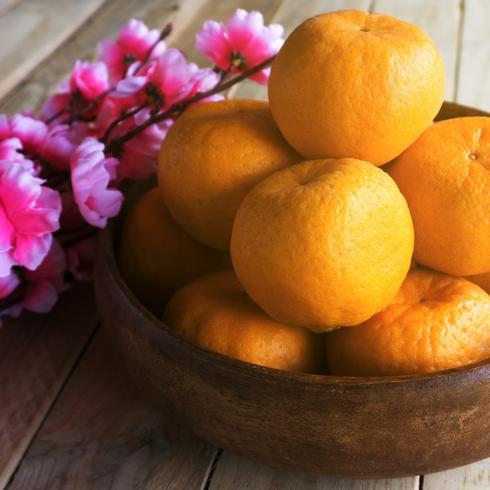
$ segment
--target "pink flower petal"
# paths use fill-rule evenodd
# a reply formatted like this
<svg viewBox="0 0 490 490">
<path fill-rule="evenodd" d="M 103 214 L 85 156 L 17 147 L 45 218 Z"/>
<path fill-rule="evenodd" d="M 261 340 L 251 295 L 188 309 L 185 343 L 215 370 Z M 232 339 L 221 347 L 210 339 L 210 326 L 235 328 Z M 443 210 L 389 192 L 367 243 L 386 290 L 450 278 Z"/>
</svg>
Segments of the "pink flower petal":
<svg viewBox="0 0 490 490">
<path fill-rule="evenodd" d="M 12 135 L 16 137 L 21 141 L 24 148 L 31 154 L 38 154 L 44 142 L 47 132 L 47 128 L 44 122 L 21 114 L 15 114 L 11 120 L 10 123 Z"/>
<path fill-rule="evenodd" d="M 118 162 L 115 158 L 106 158 L 104 154 L 104 145 L 94 138 L 88 137 L 76 148 L 71 160 L 71 179 L 74 197 L 81 214 L 87 222 L 97 227 L 104 227 L 107 223 L 107 219 L 116 215 L 119 211 L 122 204 L 123 196 L 119 190 L 107 188 Z"/>
<path fill-rule="evenodd" d="M 102 62 L 91 63 L 83 61 L 76 61 L 70 80 L 70 86 L 72 91 L 78 91 L 89 101 L 96 99 L 101 94 L 109 89 L 109 76 L 106 64 Z"/>
<path fill-rule="evenodd" d="M 19 277 L 15 273 L 11 273 L 8 275 L 0 278 L 0 299 L 4 299 L 14 291 L 20 283 Z"/>
<path fill-rule="evenodd" d="M 16 238 L 15 251 L 14 249 L 13 257 L 18 263 L 31 270 L 35 270 L 40 264 L 49 251 L 52 241 L 52 234 L 46 234 L 41 236 L 37 236 L 18 234 Z"/>
</svg>

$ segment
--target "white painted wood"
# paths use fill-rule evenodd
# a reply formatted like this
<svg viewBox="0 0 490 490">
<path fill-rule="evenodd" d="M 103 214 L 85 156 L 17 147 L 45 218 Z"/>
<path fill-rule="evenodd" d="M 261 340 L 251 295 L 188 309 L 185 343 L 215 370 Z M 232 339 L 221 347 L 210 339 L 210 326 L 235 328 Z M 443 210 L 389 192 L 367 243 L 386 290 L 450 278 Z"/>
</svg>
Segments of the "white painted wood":
<svg viewBox="0 0 490 490">
<path fill-rule="evenodd" d="M 430 35 L 440 50 L 446 69 L 446 100 L 455 101 L 458 40 L 458 33 L 461 13 L 460 0 L 375 0 L 374 7 L 375 12 L 385 13 L 417 25 Z"/>
<path fill-rule="evenodd" d="M 461 39 L 462 43 L 457 98 L 457 102 L 490 111 L 490 0 L 466 0 L 464 4 L 464 21 Z"/>
<path fill-rule="evenodd" d="M 371 3 L 370 0 L 284 0 L 273 17 L 269 22 L 280 23 L 285 29 L 285 35 L 288 36 L 295 27 L 308 18 L 322 13 L 344 9 L 355 9 L 368 10 Z M 230 96 L 237 98 L 267 99 L 267 87 L 258 84 L 249 80 L 243 82 L 238 86 L 230 91 Z"/>
<path fill-rule="evenodd" d="M 0 97 L 4 95 L 18 83 L 37 65 L 73 33 L 103 4 L 105 0 L 31 0 L 21 2 L 16 5 L 8 5 L 9 2 L 5 2 L 0 6 L 6 10 L 0 17 L 0 72 Z"/>
<path fill-rule="evenodd" d="M 447 471 L 426 475 L 424 478 L 423 490 L 486 490 L 490 489 L 490 458 L 480 462 Z"/>
<path fill-rule="evenodd" d="M 294 473 L 281 470 L 275 470 L 266 466 L 255 464 L 243 458 L 228 453 L 224 453 L 217 465 L 213 475 L 209 489 L 214 490 L 244 489 L 263 490 L 393 490 L 419 490 L 419 477 L 379 480 L 357 480 L 339 479 Z"/>
</svg>

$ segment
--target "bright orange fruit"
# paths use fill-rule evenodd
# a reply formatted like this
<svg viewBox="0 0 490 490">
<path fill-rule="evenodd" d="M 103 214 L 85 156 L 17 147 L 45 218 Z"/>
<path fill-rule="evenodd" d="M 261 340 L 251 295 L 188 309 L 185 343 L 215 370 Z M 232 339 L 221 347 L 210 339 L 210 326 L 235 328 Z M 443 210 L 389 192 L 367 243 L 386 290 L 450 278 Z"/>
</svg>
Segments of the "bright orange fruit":
<svg viewBox="0 0 490 490">
<path fill-rule="evenodd" d="M 490 272 L 490 117 L 464 117 L 437 122 L 431 126 L 402 154 L 387 169 L 406 198 L 412 215 L 415 231 L 415 259 L 419 263 L 449 274 L 466 276 Z"/>
<path fill-rule="evenodd" d="M 207 247 L 197 242 L 187 235 L 174 221 L 168 212 L 161 198 L 159 190 L 155 188 L 143 195 L 130 211 L 123 224 L 118 243 L 118 261 L 122 276 L 139 299 L 151 310 L 159 316 L 163 310 L 166 302 L 176 289 L 195 278 L 229 266 L 229 260 L 226 254 Z"/>
<path fill-rule="evenodd" d="M 234 217 L 242 200 L 250 189 L 258 182 L 271 173 L 299 161 L 300 157 L 285 141 L 273 121 L 267 102 L 248 100 L 227 100 L 219 102 L 203 104 L 186 111 L 176 122 L 164 140 L 159 157 L 158 179 L 161 192 L 170 212 L 178 223 L 195 239 L 209 246 L 224 250 L 228 249 Z"/>
<path fill-rule="evenodd" d="M 457 367 L 490 358 L 490 296 L 477 286 L 466 280 L 423 269 L 412 269 L 392 303 L 384 309 L 359 326 L 337 330 L 326 335 L 327 361 L 332 374 L 356 376 L 399 375 L 403 374 L 426 373 Z"/>
<path fill-rule="evenodd" d="M 199 279 L 185 286 L 176 293 L 167 305 L 163 318 L 172 330 L 190 342 L 200 347 L 238 359 L 268 367 L 290 371 L 317 372 L 322 369 L 323 355 L 323 338 L 307 330 L 281 324 L 268 317 L 246 294 L 232 271 L 222 271 Z"/>
<path fill-rule="evenodd" d="M 390 161 L 410 145 L 431 122 L 441 106 L 444 94 L 444 68 L 439 52 L 430 38 L 416 26 L 386 15 L 347 10 L 320 15 L 307 20 L 294 30 L 287 40 L 273 63 L 269 83 L 269 98 L 272 114 L 283 135 L 294 148 L 306 158 L 332 158 L 353 157 L 380 165 Z"/>
<path fill-rule="evenodd" d="M 390 303 L 403 281 L 410 266 L 413 249 L 413 227 L 407 204 L 394 182 L 387 173 L 369 163 L 352 159 L 306 161 L 275 173 L 261 182 L 245 197 L 235 219 L 231 243 L 232 260 L 237 276 L 252 299 L 277 321 L 318 331 L 326 331 L 339 326 L 347 326 L 359 324 Z"/>
</svg>

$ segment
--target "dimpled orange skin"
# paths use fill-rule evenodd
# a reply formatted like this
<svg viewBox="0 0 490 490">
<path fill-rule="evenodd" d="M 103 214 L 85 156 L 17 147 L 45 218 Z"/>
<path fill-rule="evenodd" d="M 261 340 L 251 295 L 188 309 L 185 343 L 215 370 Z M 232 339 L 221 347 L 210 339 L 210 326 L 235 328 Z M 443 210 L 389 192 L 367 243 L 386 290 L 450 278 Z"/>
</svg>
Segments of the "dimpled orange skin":
<svg viewBox="0 0 490 490">
<path fill-rule="evenodd" d="M 481 274 L 472 276 L 468 276 L 464 278 L 468 280 L 479 286 L 488 293 L 490 294 L 490 272 L 488 272 Z"/>
<path fill-rule="evenodd" d="M 409 205 L 415 227 L 415 259 L 418 263 L 449 274 L 466 276 L 484 273 L 490 270 L 490 117 L 466 117 L 437 122 L 430 127 L 400 156 L 387 169 L 404 195 Z"/>
<path fill-rule="evenodd" d="M 322 336 L 314 334 L 307 330 L 283 325 L 269 318 L 245 293 L 232 270 L 219 272 L 199 279 L 179 290 L 168 303 L 163 319 L 173 331 L 188 341 L 202 348 L 255 364 L 288 371 L 307 372 L 318 372 L 322 369 L 324 356 Z"/>
<path fill-rule="evenodd" d="M 306 161 L 273 174 L 257 185 L 245 198 L 236 216 L 231 243 L 232 262 L 238 278 L 251 298 L 273 318 L 283 323 L 305 327 L 315 331 L 327 331 L 333 328 L 355 325 L 365 320 L 388 304 L 393 298 L 404 279 L 410 266 L 413 247 L 413 228 L 407 204 L 391 178 L 385 172 L 369 163 L 353 159 L 327 160 Z"/>
<path fill-rule="evenodd" d="M 118 261 L 122 277 L 146 307 L 158 315 L 162 313 L 166 302 L 176 289 L 195 278 L 226 267 L 229 263 L 227 255 L 205 246 L 190 238 L 174 221 L 166 209 L 159 191 L 155 188 L 143 195 L 130 211 L 123 224 L 118 243 Z"/>
<path fill-rule="evenodd" d="M 428 373 L 461 366 L 490 358 L 490 296 L 477 286 L 466 280 L 423 269 L 412 269 L 392 304 L 362 324 L 353 328 L 337 330 L 326 335 L 327 361 L 331 373 L 335 375 L 362 376 L 395 375 Z"/>
<path fill-rule="evenodd" d="M 179 224 L 195 239 L 207 245 L 223 250 L 228 250 L 233 221 L 237 210 L 243 198 L 255 184 L 271 173 L 299 161 L 300 157 L 285 141 L 273 121 L 267 102 L 248 100 L 228 100 L 197 106 L 185 112 L 172 127 L 163 143 L 159 159 L 158 181 L 162 194 L 169 210 Z"/>
<path fill-rule="evenodd" d="M 415 140 L 431 122 L 441 106 L 444 95 L 444 68 L 439 52 L 429 37 L 417 27 L 389 16 L 352 10 L 325 14 L 306 20 L 290 35 L 273 63 L 269 83 L 269 100 L 274 119 L 288 142 L 306 158 L 333 158 L 352 157 L 382 165 L 398 155 Z"/>
</svg>

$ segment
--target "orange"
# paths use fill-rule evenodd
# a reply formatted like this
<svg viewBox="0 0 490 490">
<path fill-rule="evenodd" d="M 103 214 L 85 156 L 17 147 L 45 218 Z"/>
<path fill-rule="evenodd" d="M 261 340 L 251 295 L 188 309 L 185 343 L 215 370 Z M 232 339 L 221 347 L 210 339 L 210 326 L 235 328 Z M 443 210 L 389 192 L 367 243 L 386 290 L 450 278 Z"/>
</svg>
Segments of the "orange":
<svg viewBox="0 0 490 490">
<path fill-rule="evenodd" d="M 430 127 L 401 155 L 391 164 L 388 170 L 407 200 L 413 219 L 415 231 L 415 259 L 419 263 L 449 274 L 462 276 L 479 274 L 490 271 L 490 117 L 466 117 L 437 122 Z"/>
<path fill-rule="evenodd" d="M 351 10 L 324 14 L 307 20 L 294 30 L 286 41 L 273 64 L 269 84 L 269 100 L 274 119 L 288 142 L 306 158 L 330 158 L 353 157 L 381 165 L 391 160 L 409 146 L 431 122 L 442 104 L 444 93 L 444 68 L 439 52 L 429 37 L 418 27 L 389 16 Z"/>
<path fill-rule="evenodd" d="M 412 269 L 398 294 L 390 305 L 359 326 L 335 331 L 326 336 L 327 361 L 332 374 L 356 376 L 399 375 L 403 374 L 426 373 L 457 367 L 490 358 L 490 296 L 477 286 L 466 280 L 423 269 Z"/>
<path fill-rule="evenodd" d="M 267 102 L 248 100 L 228 100 L 200 105 L 185 112 L 170 130 L 161 148 L 158 173 L 159 185 L 169 210 L 179 224 L 195 239 L 207 245 L 224 250 L 228 249 L 233 221 L 237 210 L 243 198 L 254 185 L 272 172 L 297 162 L 301 159 L 284 140 L 273 121 Z"/>
<path fill-rule="evenodd" d="M 166 301 L 176 289 L 195 278 L 223 268 L 227 265 L 227 256 L 223 253 L 204 246 L 190 238 L 173 220 L 165 207 L 158 190 L 156 188 L 143 195 L 130 211 L 123 224 L 119 239 L 118 260 L 122 276 L 136 295 L 150 310 L 159 315 L 163 311 Z"/>
<path fill-rule="evenodd" d="M 362 322 L 391 302 L 404 279 L 410 266 L 413 247 L 413 228 L 407 204 L 392 179 L 385 172 L 369 163 L 353 159 L 327 160 L 306 161 L 275 173 L 261 182 L 247 195 L 238 211 L 234 225 L 231 244 L 232 261 L 237 275 L 250 297 L 273 318 L 283 323 L 309 328 L 315 331 L 326 331 L 338 326 L 349 326 Z"/>
<path fill-rule="evenodd" d="M 170 301 L 164 313 L 164 320 L 172 330 L 188 341 L 202 348 L 242 360 L 268 367 L 290 371 L 316 372 L 321 369 L 323 356 L 322 351 L 323 338 L 306 330 L 281 324 L 268 317 L 246 294 L 232 271 L 222 271 L 199 279 L 179 290 Z"/>
<path fill-rule="evenodd" d="M 464 278 L 468 280 L 479 286 L 488 293 L 490 294 L 490 272 L 488 272 L 481 274 L 472 276 L 468 276 Z"/>
</svg>

